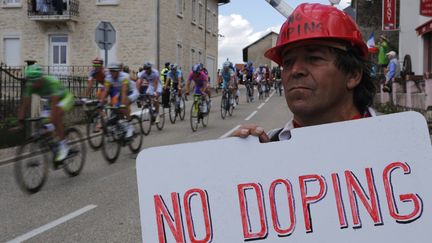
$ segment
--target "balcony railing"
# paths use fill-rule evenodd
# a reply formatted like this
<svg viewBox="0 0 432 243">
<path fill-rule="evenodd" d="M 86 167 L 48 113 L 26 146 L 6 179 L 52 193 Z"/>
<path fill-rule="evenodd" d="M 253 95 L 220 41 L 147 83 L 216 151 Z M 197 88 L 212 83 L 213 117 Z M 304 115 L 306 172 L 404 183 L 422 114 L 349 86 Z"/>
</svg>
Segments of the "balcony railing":
<svg viewBox="0 0 432 243">
<path fill-rule="evenodd" d="M 28 8 L 28 17 L 33 20 L 44 21 L 48 22 L 49 21 L 77 21 L 79 14 L 79 0 L 68 0 L 64 2 L 63 0 L 44 0 L 40 1 L 36 0 L 27 0 Z"/>
</svg>

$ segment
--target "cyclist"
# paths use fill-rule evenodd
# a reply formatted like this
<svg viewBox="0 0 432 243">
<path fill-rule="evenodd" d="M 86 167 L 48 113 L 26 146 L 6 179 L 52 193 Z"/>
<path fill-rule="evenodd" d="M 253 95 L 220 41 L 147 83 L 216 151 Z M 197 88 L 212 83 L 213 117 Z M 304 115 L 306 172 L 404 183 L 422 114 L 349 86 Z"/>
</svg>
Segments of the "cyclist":
<svg viewBox="0 0 432 243">
<path fill-rule="evenodd" d="M 204 98 L 206 102 L 204 102 L 204 112 L 208 111 L 207 110 L 207 106 L 209 102 L 209 99 L 207 95 L 206 91 L 208 84 L 208 77 L 201 68 L 201 64 L 195 64 L 192 69 L 192 70 L 189 74 L 186 85 L 186 91 L 185 95 L 187 96 L 189 94 L 190 88 L 190 83 L 193 81 L 195 85 L 194 94 L 202 95 Z"/>
<path fill-rule="evenodd" d="M 93 69 L 90 72 L 88 78 L 88 83 L 85 95 L 86 97 L 90 97 L 92 87 L 93 87 L 95 80 L 99 88 L 98 89 L 96 95 L 97 98 L 100 98 L 104 89 L 105 78 L 106 76 L 106 72 L 103 66 L 104 63 L 102 59 L 101 59 L 97 57 L 92 61 L 92 65 Z"/>
<path fill-rule="evenodd" d="M 260 64 L 257 70 L 255 71 L 254 76 L 255 82 L 257 83 L 258 91 L 261 95 L 262 92 L 264 92 L 265 86 L 265 70 L 264 65 Z"/>
<path fill-rule="evenodd" d="M 229 69 L 233 71 L 234 73 L 234 79 L 232 83 L 233 91 L 233 97 L 237 100 L 238 97 L 240 93 L 239 94 L 238 84 L 237 71 L 235 67 L 232 62 L 227 59 L 227 60 L 229 63 Z"/>
<path fill-rule="evenodd" d="M 232 69 L 231 66 L 233 65 L 228 61 L 227 61 L 223 63 L 223 67 L 221 72 L 222 82 L 222 87 L 224 91 L 224 93 L 227 89 L 229 93 L 230 91 L 232 95 L 231 97 L 232 97 L 230 101 L 233 105 L 234 107 L 236 106 L 236 102 L 234 102 L 234 97 L 236 97 L 235 82 L 235 73 Z"/>
<path fill-rule="evenodd" d="M 74 103 L 74 96 L 62 86 L 59 80 L 51 76 L 43 75 L 42 68 L 37 64 L 29 66 L 25 69 L 26 82 L 23 94 L 23 100 L 18 112 L 18 119 L 20 123 L 17 129 L 23 128 L 25 115 L 31 104 L 31 95 L 36 94 L 42 97 L 47 97 L 51 108 L 50 121 L 55 127 L 55 134 L 59 140 L 57 153 L 56 153 L 54 166 L 56 170 L 63 164 L 63 160 L 67 157 L 69 150 L 65 136 L 65 132 L 63 120 L 64 113 L 70 110 Z"/>
<path fill-rule="evenodd" d="M 250 85 L 251 89 L 250 88 L 251 94 L 250 93 L 252 102 L 254 99 L 253 95 L 254 93 L 254 82 L 253 78 L 255 70 L 254 71 L 253 62 L 251 61 L 247 61 L 249 62 L 245 63 L 242 73 L 243 73 L 243 77 L 245 85 Z"/>
<path fill-rule="evenodd" d="M 131 80 L 128 74 L 122 71 L 121 63 L 110 63 L 108 67 L 109 75 L 107 75 L 105 83 L 105 90 L 102 97 L 101 103 L 104 104 L 109 94 L 111 101 L 111 105 L 115 107 L 125 107 L 121 111 L 128 121 L 127 126 L 126 134 L 125 138 L 127 139 L 132 137 L 133 133 L 133 126 L 130 121 L 130 104 L 136 101 L 139 95 L 139 94 L 136 88 L 136 84 Z"/>
<path fill-rule="evenodd" d="M 208 98 L 208 103 L 210 107 L 211 105 L 212 100 L 211 102 L 211 100 L 210 77 L 208 73 L 208 71 L 202 62 L 201 64 L 200 62 L 200 66 L 202 71 L 207 77 L 207 87 L 205 89 L 206 94 L 207 92 Z"/>
<path fill-rule="evenodd" d="M 156 116 L 155 123 L 159 123 L 160 119 L 158 113 L 159 115 L 159 97 L 161 96 L 162 92 L 162 83 L 159 77 L 159 72 L 155 69 L 152 68 L 152 64 L 149 62 L 145 62 L 143 65 L 143 71 L 139 74 L 137 84 L 138 90 L 139 90 L 141 94 L 145 94 L 151 96 L 154 101 L 154 103 L 156 111 Z"/>
<path fill-rule="evenodd" d="M 169 107 L 169 101 L 170 93 L 169 86 L 166 85 L 167 79 L 167 75 L 170 70 L 170 62 L 166 62 L 164 68 L 161 70 L 160 75 L 160 79 L 162 83 L 163 87 L 162 96 L 162 101 L 163 107 Z"/>
<path fill-rule="evenodd" d="M 177 91 L 178 96 L 181 97 L 182 93 L 183 77 L 182 71 L 178 69 L 178 65 L 176 64 L 171 64 L 170 66 L 170 70 L 167 74 L 167 79 L 165 85 L 167 87 L 163 87 L 166 89 L 171 88 Z"/>
</svg>

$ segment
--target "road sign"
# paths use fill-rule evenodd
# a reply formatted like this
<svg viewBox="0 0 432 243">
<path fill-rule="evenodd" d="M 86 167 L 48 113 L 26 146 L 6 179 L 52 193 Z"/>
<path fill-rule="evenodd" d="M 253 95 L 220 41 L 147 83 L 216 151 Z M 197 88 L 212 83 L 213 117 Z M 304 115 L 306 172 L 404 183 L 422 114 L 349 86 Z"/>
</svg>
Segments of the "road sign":
<svg viewBox="0 0 432 243">
<path fill-rule="evenodd" d="M 105 50 L 110 50 L 115 43 L 116 41 L 116 31 L 113 26 L 110 22 L 103 21 L 101 22 L 100 22 L 96 28 L 95 33 L 95 40 L 99 48 Z"/>
<path fill-rule="evenodd" d="M 432 224 L 432 190 L 430 186 L 432 169 L 432 147 L 425 119 L 420 113 L 407 112 L 343 122 L 293 129 L 290 140 L 263 144 L 252 138 L 248 140 L 233 138 L 144 149 L 138 156 L 136 166 L 143 242 L 239 242 L 258 240 L 262 242 L 335 242 L 385 242 L 400 243 L 412 241 L 421 242 L 430 242 L 430 228 Z"/>
</svg>

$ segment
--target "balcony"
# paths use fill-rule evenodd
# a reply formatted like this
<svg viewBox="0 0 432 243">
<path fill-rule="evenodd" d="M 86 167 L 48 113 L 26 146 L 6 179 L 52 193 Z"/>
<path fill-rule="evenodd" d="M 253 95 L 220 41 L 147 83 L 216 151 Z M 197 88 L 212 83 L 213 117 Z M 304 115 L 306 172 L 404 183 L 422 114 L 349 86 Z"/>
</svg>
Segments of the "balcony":
<svg viewBox="0 0 432 243">
<path fill-rule="evenodd" d="M 68 0 L 64 2 L 63 0 L 49 0 L 45 1 L 31 0 L 27 0 L 28 8 L 28 15 L 29 19 L 37 21 L 46 22 L 69 22 L 73 21 L 77 23 L 79 14 L 79 0 Z"/>
</svg>

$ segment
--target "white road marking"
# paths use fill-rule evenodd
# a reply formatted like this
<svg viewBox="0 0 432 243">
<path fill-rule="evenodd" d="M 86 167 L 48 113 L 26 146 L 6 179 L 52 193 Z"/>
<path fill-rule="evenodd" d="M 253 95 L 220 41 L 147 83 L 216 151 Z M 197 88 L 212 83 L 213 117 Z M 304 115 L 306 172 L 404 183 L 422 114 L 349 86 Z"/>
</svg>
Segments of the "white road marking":
<svg viewBox="0 0 432 243">
<path fill-rule="evenodd" d="M 256 110 L 250 114 L 245 120 L 247 121 L 251 119 L 257 112 Z"/>
<path fill-rule="evenodd" d="M 239 125 L 237 125 L 237 126 L 233 128 L 229 131 L 220 137 L 218 138 L 221 139 L 228 137 L 230 135 L 231 135 L 232 132 L 236 130 L 241 126 Z"/>
<path fill-rule="evenodd" d="M 257 108 L 257 109 L 261 109 L 265 104 L 266 103 L 261 103 Z"/>
<path fill-rule="evenodd" d="M 14 239 L 7 242 L 8 243 L 17 243 L 22 242 L 31 238 L 46 231 L 59 225 L 78 216 L 87 212 L 88 211 L 93 209 L 97 207 L 97 205 L 89 205 L 87 206 L 82 208 L 76 211 L 62 217 L 58 219 L 40 227 L 29 232 Z"/>
</svg>

